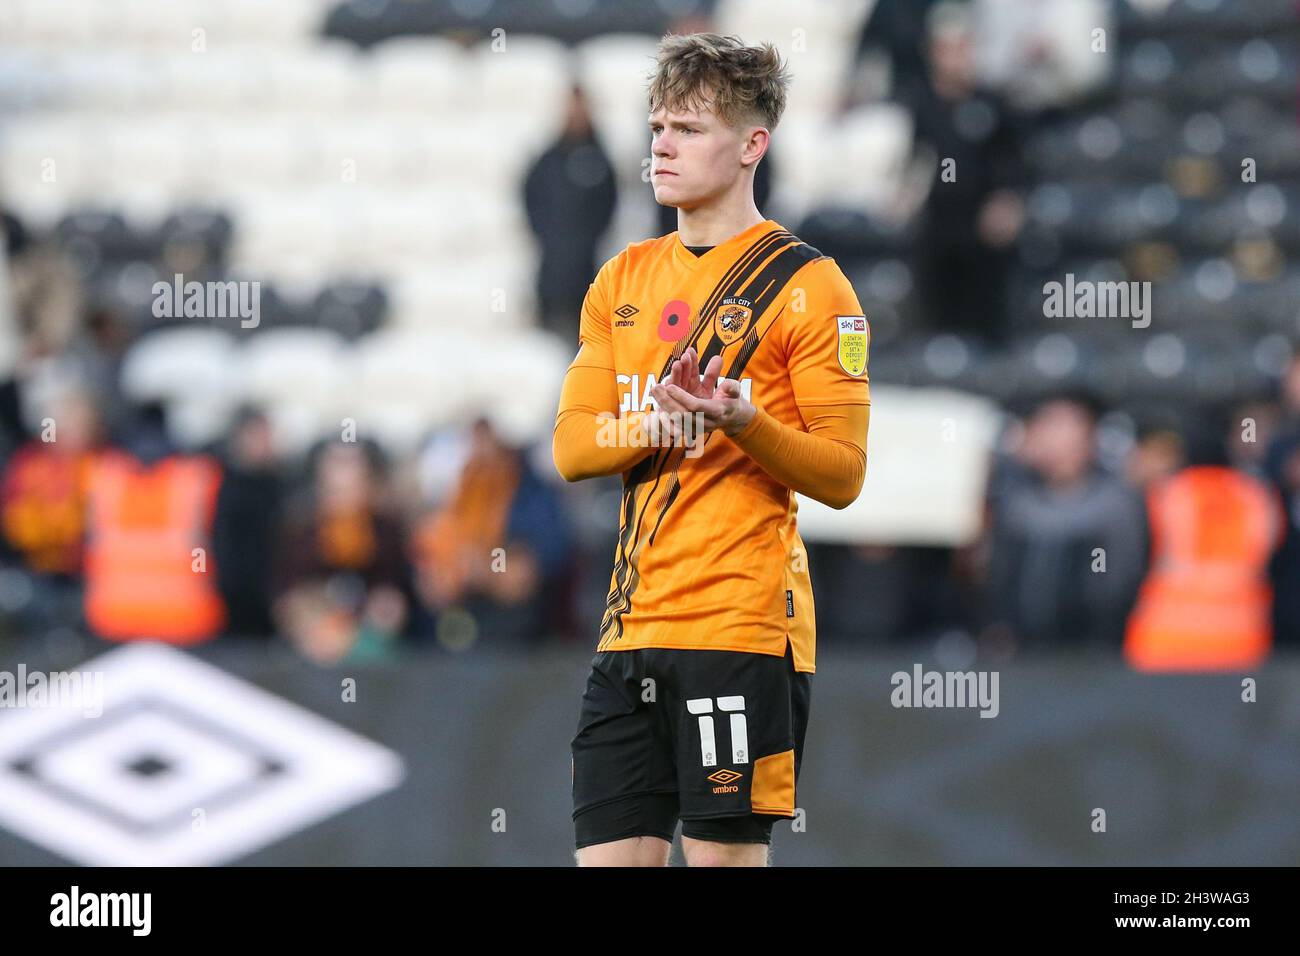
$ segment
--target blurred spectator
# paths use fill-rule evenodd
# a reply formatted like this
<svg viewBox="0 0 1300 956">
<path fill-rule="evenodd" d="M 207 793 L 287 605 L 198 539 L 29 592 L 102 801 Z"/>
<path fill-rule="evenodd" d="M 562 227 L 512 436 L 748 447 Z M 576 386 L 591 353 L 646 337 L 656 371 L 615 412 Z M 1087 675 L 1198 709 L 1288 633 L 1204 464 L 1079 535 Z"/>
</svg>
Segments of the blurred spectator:
<svg viewBox="0 0 1300 956">
<path fill-rule="evenodd" d="M 11 277 L 10 260 L 25 239 L 25 233 L 19 221 L 0 206 L 0 380 L 11 381 L 15 375 L 21 346 L 20 328 L 16 313 L 16 305 L 11 287 Z M 7 443 L 4 452 L 11 452 L 13 445 Z M 6 434 L 5 439 L 14 437 Z"/>
<path fill-rule="evenodd" d="M 918 242 L 920 285 L 929 322 L 936 329 L 969 333 L 998 342 L 1003 336 L 1006 285 L 1011 246 L 1020 231 L 1024 218 L 1022 202 L 1013 188 L 1022 185 L 1024 176 L 1017 137 L 999 98 L 975 89 L 973 39 L 968 7 L 944 2 L 931 9 L 927 49 L 930 82 L 915 111 L 915 138 L 918 146 L 932 153 L 938 167 L 922 212 Z"/>
<path fill-rule="evenodd" d="M 1300 646 L 1300 354 L 1292 358 L 1281 384 L 1281 419 L 1266 450 L 1264 469 L 1267 478 L 1280 496 L 1283 508 L 1284 536 L 1270 564 L 1269 573 L 1274 595 L 1273 622 L 1277 642 Z"/>
<path fill-rule="evenodd" d="M 59 627 L 82 627 L 81 590 L 90 477 L 100 439 L 99 424 L 90 396 L 70 391 L 58 401 L 41 436 L 25 443 L 7 463 L 0 492 L 0 511 L 5 539 L 30 576 L 30 597 L 17 616 L 18 625 L 25 634 L 43 633 Z"/>
<path fill-rule="evenodd" d="M 1126 477 L 1133 488 L 1143 492 L 1154 483 L 1178 472 L 1186 463 L 1185 441 L 1176 429 L 1163 426 L 1153 426 L 1141 429 L 1126 461 Z"/>
<path fill-rule="evenodd" d="M 595 133 L 584 93 L 576 84 L 570 94 L 563 130 L 558 140 L 542 153 L 528 172 L 523 189 L 530 228 L 538 240 L 540 259 L 536 288 L 541 323 L 568 341 L 576 342 L 582 303 L 596 269 L 596 244 L 612 220 L 617 199 L 615 174 L 609 159 Z"/>
<path fill-rule="evenodd" d="M 108 449 L 95 458 L 88 482 L 88 531 L 85 562 L 85 614 L 90 627 L 101 637 L 112 640 L 158 639 L 181 644 L 198 643 L 215 635 L 225 625 L 225 610 L 217 590 L 209 540 L 221 470 L 210 456 L 179 454 L 171 447 L 160 406 L 146 406 L 125 438 L 121 449 Z"/>
<path fill-rule="evenodd" d="M 954 551 L 947 548 L 909 546 L 818 544 L 808 543 L 809 565 L 812 569 L 819 646 L 850 646 L 860 649 L 921 639 L 933 639 L 945 633 L 965 630 L 968 616 L 961 584 L 953 569 Z"/>
<path fill-rule="evenodd" d="M 329 442 L 315 449 L 312 487 L 291 504 L 281 524 L 272 572 L 273 614 L 281 632 L 308 658 L 321 664 L 392 656 L 398 637 L 404 632 L 409 612 L 409 575 L 401 526 L 383 502 L 380 492 L 382 460 L 373 444 Z"/>
<path fill-rule="evenodd" d="M 420 595 L 438 617 L 453 608 L 469 613 L 490 648 L 537 642 L 546 637 L 546 624 L 567 616 L 564 608 L 553 605 L 557 598 L 567 599 L 567 570 L 573 559 L 572 534 L 556 491 L 539 478 L 524 455 L 502 441 L 487 420 L 478 420 L 472 428 L 469 450 L 453 491 L 442 504 L 421 523 L 416 533 L 417 581 Z"/>
<path fill-rule="evenodd" d="M 222 481 L 217 500 L 213 539 L 218 584 L 228 610 L 228 629 L 231 634 L 249 636 L 270 636 L 274 629 L 271 613 L 270 581 L 275 529 L 279 523 L 282 489 L 270 422 L 261 411 L 249 409 L 239 414 L 228 439 Z"/>
<path fill-rule="evenodd" d="M 912 111 L 928 97 L 929 79 L 926 63 L 925 44 L 927 17 L 936 0 L 878 0 L 867 17 L 859 40 L 855 59 L 860 62 L 870 50 L 879 49 L 888 56 L 892 72 L 891 97 Z"/>
<path fill-rule="evenodd" d="M 110 431 L 127 427 L 132 403 L 122 392 L 121 371 L 122 360 L 132 340 L 132 332 L 121 312 L 112 308 L 95 304 L 85 317 L 84 326 L 68 345 L 63 354 L 86 389 L 95 395 L 100 418 Z"/>
<path fill-rule="evenodd" d="M 1284 518 L 1275 492 L 1264 482 L 1229 466 L 1221 429 L 1212 439 L 1192 444 L 1192 465 L 1150 487 L 1147 497 L 1152 541 L 1152 561 L 1127 627 L 1124 649 L 1126 659 L 1135 669 L 1153 671 L 1207 671 L 1240 670 L 1256 666 L 1266 658 L 1272 645 L 1271 590 L 1267 575 L 1270 560 L 1282 534 Z"/>
<path fill-rule="evenodd" d="M 22 398 L 17 380 L 13 378 L 0 379 L 0 462 L 5 462 L 29 437 L 22 419 Z"/>
<path fill-rule="evenodd" d="M 1260 400 L 1245 401 L 1234 408 L 1230 420 L 1226 423 L 1227 431 L 1225 438 L 1228 463 L 1233 467 L 1256 478 L 1267 481 L 1269 477 L 1266 461 L 1268 450 L 1279 426 L 1280 410 L 1274 402 Z"/>
<path fill-rule="evenodd" d="M 1300 426 L 1300 351 L 1292 356 L 1283 375 L 1280 387 L 1281 420 L 1287 426 Z"/>
<path fill-rule="evenodd" d="M 1300 644 L 1300 433 L 1292 431 L 1273 442 L 1268 455 L 1268 473 L 1273 486 L 1281 495 L 1285 525 L 1284 538 L 1271 562 L 1269 572 L 1274 594 L 1273 626 L 1279 643 Z"/>
<path fill-rule="evenodd" d="M 1125 620 L 1144 564 L 1144 525 L 1140 502 L 1121 479 L 1103 471 L 1097 463 L 1095 444 L 1097 411 L 1085 396 L 1062 395 L 1046 398 L 1028 418 L 1015 456 L 1001 463 L 991 483 L 989 551 L 986 583 L 987 642 L 1028 648 L 1084 646 L 1120 648 Z"/>
<path fill-rule="evenodd" d="M 0 218 L 3 222 L 6 254 L 8 261 L 8 294 L 21 347 L 19 359 L 48 356 L 65 348 L 78 332 L 83 308 L 83 291 L 78 272 L 72 261 L 53 243 L 34 240 L 20 221 L 7 212 L 0 210 Z"/>
</svg>

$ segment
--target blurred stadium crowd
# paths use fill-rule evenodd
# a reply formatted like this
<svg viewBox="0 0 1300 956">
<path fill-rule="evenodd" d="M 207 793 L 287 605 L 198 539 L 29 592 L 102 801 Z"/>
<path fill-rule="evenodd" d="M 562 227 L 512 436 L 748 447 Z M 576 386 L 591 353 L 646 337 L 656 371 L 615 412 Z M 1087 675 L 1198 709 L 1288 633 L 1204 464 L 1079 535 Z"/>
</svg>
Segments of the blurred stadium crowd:
<svg viewBox="0 0 1300 956">
<path fill-rule="evenodd" d="M 655 206 L 646 181 L 645 74 L 663 32 L 708 29 L 776 43 L 790 59 L 795 87 L 756 187 L 761 211 L 841 263 L 872 322 L 871 383 L 898 400 L 938 388 L 983 396 L 1006 413 L 980 472 L 977 534 L 808 542 L 822 645 L 927 641 L 957 653 L 1087 649 L 1153 668 L 1247 667 L 1300 636 L 1300 294 L 1296 104 L 1300 19 L 1294 0 L 656 0 L 275 0 L 0 0 L 0 201 L 6 234 L 0 271 L 1 609 L 7 639 L 283 639 L 317 662 L 395 657 L 408 649 L 507 650 L 559 640 L 594 646 L 617 529 L 618 478 L 565 486 L 550 463 L 550 428 L 584 293 L 598 265 L 628 242 L 674 230 L 676 211 Z M 1044 284 L 1149 281 L 1152 318 L 1047 316 Z M 256 320 L 159 310 L 180 282 L 239 282 L 256 296 Z M 871 482 L 891 404 L 876 398 L 865 498 L 908 494 Z M 921 453 L 906 464 L 919 473 L 945 465 Z"/>
</svg>

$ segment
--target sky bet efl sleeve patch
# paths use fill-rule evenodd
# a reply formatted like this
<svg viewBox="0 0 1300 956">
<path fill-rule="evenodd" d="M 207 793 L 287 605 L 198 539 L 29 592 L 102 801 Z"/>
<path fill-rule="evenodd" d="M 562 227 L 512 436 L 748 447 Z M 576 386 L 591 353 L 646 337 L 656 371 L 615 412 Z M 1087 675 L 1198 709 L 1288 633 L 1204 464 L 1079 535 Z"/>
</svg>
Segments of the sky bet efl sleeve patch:
<svg viewBox="0 0 1300 956">
<path fill-rule="evenodd" d="M 839 331 L 838 344 L 838 358 L 840 366 L 850 375 L 861 376 L 867 366 L 870 341 L 870 330 L 864 315 L 841 316 L 836 316 Z"/>
</svg>

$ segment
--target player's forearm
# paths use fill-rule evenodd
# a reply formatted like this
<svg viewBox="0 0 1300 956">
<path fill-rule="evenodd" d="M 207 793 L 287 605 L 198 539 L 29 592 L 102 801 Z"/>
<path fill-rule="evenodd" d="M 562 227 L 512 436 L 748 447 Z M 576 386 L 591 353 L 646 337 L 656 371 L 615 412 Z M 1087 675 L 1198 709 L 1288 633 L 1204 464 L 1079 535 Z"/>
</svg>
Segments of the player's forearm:
<svg viewBox="0 0 1300 956">
<path fill-rule="evenodd" d="M 869 405 L 840 405 L 834 426 L 812 428 L 807 432 L 782 423 L 761 409 L 757 410 L 750 424 L 731 439 L 773 478 L 785 486 L 838 510 L 846 507 L 858 497 L 865 479 L 866 461 L 865 447 L 869 418 Z"/>
<path fill-rule="evenodd" d="M 570 482 L 622 473 L 649 454 L 652 444 L 641 425 L 645 413 L 631 412 L 621 418 L 612 410 L 619 405 L 613 370 L 599 366 L 579 364 L 575 362 L 565 374 L 553 438 L 553 457 L 559 474 Z"/>
<path fill-rule="evenodd" d="M 645 413 L 632 413 L 620 420 L 607 413 L 603 416 L 586 409 L 568 409 L 561 411 L 557 419 L 553 439 L 553 456 L 558 472 L 566 481 L 573 482 L 591 478 L 620 474 L 633 466 L 653 450 L 648 437 L 640 425 Z"/>
</svg>

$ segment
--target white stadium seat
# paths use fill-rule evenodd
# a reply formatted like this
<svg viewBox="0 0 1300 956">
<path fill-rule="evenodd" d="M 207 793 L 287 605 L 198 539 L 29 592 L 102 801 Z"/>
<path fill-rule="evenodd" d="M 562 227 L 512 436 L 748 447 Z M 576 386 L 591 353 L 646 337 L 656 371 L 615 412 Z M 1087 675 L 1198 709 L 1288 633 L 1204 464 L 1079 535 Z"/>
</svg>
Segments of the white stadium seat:
<svg viewBox="0 0 1300 956">
<path fill-rule="evenodd" d="M 235 231 L 231 254 L 232 267 L 259 277 L 308 282 L 318 282 L 340 272 L 367 275 L 365 265 L 354 253 L 367 242 L 367 217 L 370 201 L 342 186 L 281 194 L 270 191 L 247 192 L 234 197 Z"/>
<path fill-rule="evenodd" d="M 1001 422 L 1001 413 L 993 403 L 979 396 L 943 389 L 915 389 L 873 385 L 865 487 L 856 502 L 838 511 L 800 494 L 798 524 L 804 541 L 958 547 L 971 543 L 979 532 L 989 457 Z"/>
<path fill-rule="evenodd" d="M 272 60 L 281 54 L 279 50 L 244 47 L 233 49 L 214 48 L 201 53 L 184 50 L 166 56 L 168 79 L 164 107 L 176 110 L 207 112 L 228 111 L 243 117 L 267 108 L 272 72 Z"/>
<path fill-rule="evenodd" d="M 395 327 L 424 331 L 453 330 L 480 330 L 489 334 L 496 330 L 518 328 L 527 325 L 529 303 L 517 277 L 504 276 L 498 268 L 480 266 L 476 269 L 428 269 L 407 275 L 390 285 L 391 322 Z"/>
<path fill-rule="evenodd" d="M 720 0 L 714 15 L 718 30 L 725 34 L 737 34 L 750 43 L 771 42 L 787 56 L 793 58 L 801 54 L 800 44 L 814 56 L 825 56 L 839 46 L 856 41 L 867 16 L 874 4 L 871 0 L 819 0 L 815 3 L 796 5 L 783 0 Z"/>
<path fill-rule="evenodd" d="M 210 22 L 209 41 L 221 44 L 259 44 L 285 46 L 304 45 L 316 39 L 329 6 L 319 0 L 276 0 L 273 4 L 261 0 L 200 0 L 205 24 Z"/>
<path fill-rule="evenodd" d="M 141 401 L 169 400 L 180 397 L 217 401 L 235 395 L 238 390 L 238 382 L 234 375 L 234 342 L 228 332 L 214 328 L 175 328 L 157 330 L 146 334 L 132 346 L 123 360 L 122 373 L 122 389 L 129 397 Z"/>
<path fill-rule="evenodd" d="M 507 335 L 497 335 L 479 340 L 479 346 L 467 356 L 471 362 L 469 373 L 470 394 L 477 413 L 486 415 L 507 439 L 521 445 L 542 439 L 552 429 L 564 375 L 574 351 L 551 334 L 535 329 L 528 329 Z"/>
<path fill-rule="evenodd" d="M 496 53 L 490 40 L 480 43 L 472 51 L 472 88 L 476 111 L 490 115 L 494 126 L 515 141 L 502 144 L 506 150 L 523 149 L 526 153 L 539 148 L 558 133 L 564 116 L 575 63 L 572 56 L 563 44 L 546 38 L 507 36 L 504 50 Z"/>
<path fill-rule="evenodd" d="M 807 121 L 830 119 L 849 78 L 857 39 L 872 4 L 859 0 L 820 0 L 815 4 L 795 5 L 779 0 L 722 0 L 715 14 L 720 32 L 741 36 L 750 42 L 772 42 L 785 59 L 792 78 L 785 115 Z"/>
<path fill-rule="evenodd" d="M 363 60 L 350 43 L 335 41 L 327 44 L 315 44 L 304 47 L 276 47 L 270 61 L 270 90 L 263 106 L 289 112 L 322 114 L 332 122 L 338 114 L 365 106 Z"/>
<path fill-rule="evenodd" d="M 248 401 L 265 409 L 270 417 L 278 445 L 289 454 L 300 454 L 315 440 L 325 435 L 341 433 L 343 417 L 350 413 L 349 400 L 354 394 L 353 357 L 341 339 L 332 332 L 313 328 L 262 329 L 245 341 L 239 354 L 242 371 L 242 396 Z"/>
<path fill-rule="evenodd" d="M 31 65 L 45 81 L 39 94 L 45 97 L 44 106 L 61 110 L 100 111 L 131 111 L 155 108 L 165 101 L 169 76 L 166 63 L 156 55 L 125 50 L 102 49 L 84 50 L 77 49 L 44 54 L 38 62 Z"/>
<path fill-rule="evenodd" d="M 248 338 L 240 348 L 243 393 L 250 400 L 257 402 L 275 401 L 330 402 L 338 395 L 346 371 L 344 357 L 346 345 L 337 334 L 324 329 L 303 327 L 265 329 Z"/>
<path fill-rule="evenodd" d="M 783 195 L 792 198 L 790 205 L 795 218 L 821 200 L 883 213 L 896 194 L 912 149 L 912 123 L 910 115 L 900 106 L 883 103 L 860 107 L 837 122 L 830 123 L 796 116 L 782 122 L 782 135 L 774 139 L 773 150 L 779 164 Z"/>
<path fill-rule="evenodd" d="M 47 210 L 55 214 L 77 203 L 102 204 L 103 195 L 111 185 L 112 162 L 109 141 L 110 124 L 99 116 L 89 119 L 57 114 L 52 114 L 0 129 L 0 188 L 10 206 L 22 210 Z"/>
<path fill-rule="evenodd" d="M 458 108 L 465 94 L 466 78 L 470 71 L 470 58 L 459 45 L 448 39 L 436 37 L 404 37 L 381 42 L 366 54 L 370 81 L 366 88 L 370 99 L 366 108 L 376 111 L 403 111 L 417 113 L 436 118 L 463 115 Z"/>
<path fill-rule="evenodd" d="M 215 180 L 234 191 L 248 191 L 253 188 L 273 189 L 279 191 L 292 186 L 302 187 L 305 173 L 316 171 L 322 164 L 319 138 L 308 124 L 266 118 L 240 119 L 224 116 L 210 126 L 215 143 L 213 153 L 209 160 L 213 164 Z"/>
<path fill-rule="evenodd" d="M 98 2 L 94 0 L 7 0 L 0 8 L 0 37 L 9 44 L 53 50 L 90 45 L 105 36 L 115 14 L 120 11 L 123 0 Z"/>
<path fill-rule="evenodd" d="M 163 116 L 152 119 L 131 118 L 112 128 L 110 149 L 111 163 L 110 181 L 118 187 L 144 183 L 170 190 L 178 190 L 181 182 L 192 174 L 192 166 L 207 159 L 195 150 L 196 142 L 190 134 L 192 126 L 183 125 L 177 117 Z"/>
<path fill-rule="evenodd" d="M 61 77 L 56 70 L 61 58 L 56 54 L 10 46 L 0 46 L 0 112 L 10 114 L 55 108 L 61 105 L 63 97 Z M 4 29 L 4 14 L 0 12 L 0 44 L 12 38 Z"/>
<path fill-rule="evenodd" d="M 476 335 L 452 331 L 433 333 L 389 329 L 367 336 L 358 342 L 356 387 L 358 432 L 374 438 L 396 453 L 412 452 L 430 429 L 463 420 L 472 408 L 470 370 L 474 365 L 473 356 L 479 345 Z"/>
<path fill-rule="evenodd" d="M 160 51 L 171 50 L 177 51 L 196 50 L 206 46 L 210 8 L 190 0 L 161 3 L 156 0 L 109 0 L 117 13 L 115 30 L 111 35 L 121 37 L 125 44 L 137 48 L 152 48 Z"/>
</svg>

